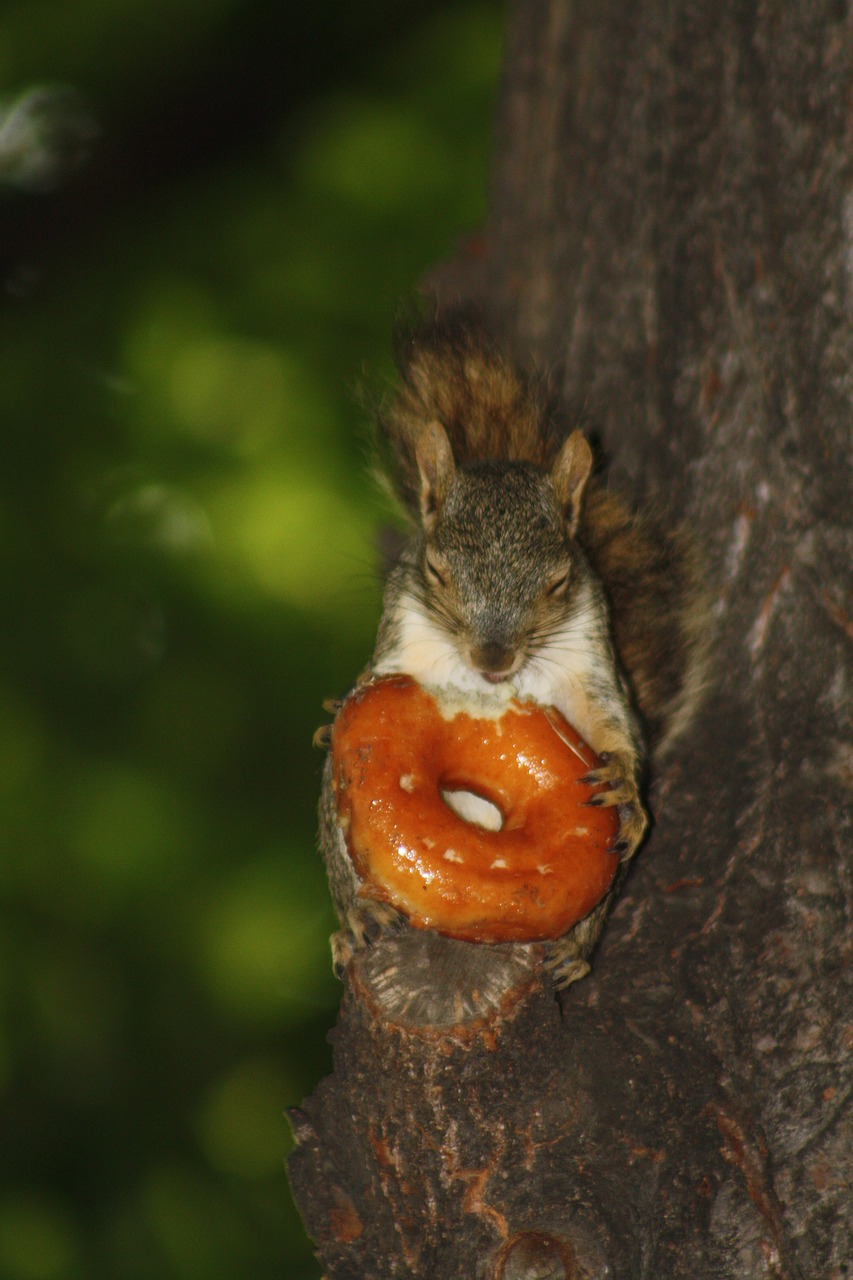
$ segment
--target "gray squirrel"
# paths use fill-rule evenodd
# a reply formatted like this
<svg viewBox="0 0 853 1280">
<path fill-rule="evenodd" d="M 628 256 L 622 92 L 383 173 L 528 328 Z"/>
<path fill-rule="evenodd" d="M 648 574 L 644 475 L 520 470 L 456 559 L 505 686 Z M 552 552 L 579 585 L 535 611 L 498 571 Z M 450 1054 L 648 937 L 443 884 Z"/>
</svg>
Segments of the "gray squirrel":
<svg viewBox="0 0 853 1280">
<path fill-rule="evenodd" d="M 640 792 L 650 752 L 661 755 L 688 724 L 701 698 L 705 610 L 694 554 L 684 536 L 661 527 L 651 516 L 636 513 L 592 477 L 592 450 L 580 430 L 565 435 L 545 381 L 522 370 L 474 324 L 434 317 L 409 335 L 400 354 L 400 387 L 379 416 L 379 430 L 390 459 L 389 480 L 409 515 L 411 533 L 388 575 L 374 655 L 359 682 L 390 673 L 406 673 L 428 686 L 453 688 L 477 701 L 493 689 L 558 709 L 603 760 L 588 780 L 607 785 L 594 802 L 618 807 L 620 872 L 605 899 L 565 935 L 547 945 L 545 963 L 558 990 L 585 976 L 621 876 L 641 843 L 649 823 Z M 321 803 L 321 841 L 341 930 L 331 939 L 335 970 L 341 977 L 355 951 L 407 926 L 392 906 L 359 895 L 359 880 L 336 825 L 331 773 L 327 765 Z M 315 738 L 323 746 L 330 740 L 327 726 Z M 479 821 L 475 799 L 465 817 Z"/>
</svg>

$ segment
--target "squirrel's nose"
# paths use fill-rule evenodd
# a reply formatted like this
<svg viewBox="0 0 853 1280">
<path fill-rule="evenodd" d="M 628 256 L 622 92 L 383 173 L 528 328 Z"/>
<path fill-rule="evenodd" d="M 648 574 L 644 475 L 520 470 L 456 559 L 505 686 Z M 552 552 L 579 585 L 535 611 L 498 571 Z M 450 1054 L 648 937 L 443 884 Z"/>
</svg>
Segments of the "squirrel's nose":
<svg viewBox="0 0 853 1280">
<path fill-rule="evenodd" d="M 472 651 L 472 660 L 473 664 L 484 678 L 492 683 L 500 683 L 510 675 L 514 661 L 514 654 L 512 650 L 505 646 L 495 643 L 488 643 L 474 647 Z"/>
</svg>

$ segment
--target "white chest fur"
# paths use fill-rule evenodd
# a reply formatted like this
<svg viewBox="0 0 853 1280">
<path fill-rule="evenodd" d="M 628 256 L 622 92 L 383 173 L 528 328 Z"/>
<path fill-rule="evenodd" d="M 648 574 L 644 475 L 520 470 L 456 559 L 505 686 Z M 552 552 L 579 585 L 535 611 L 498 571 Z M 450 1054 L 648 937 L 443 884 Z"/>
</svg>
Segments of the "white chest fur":
<svg viewBox="0 0 853 1280">
<path fill-rule="evenodd" d="M 497 685 L 488 683 L 463 657 L 453 637 L 434 621 L 420 601 L 406 594 L 399 600 L 396 612 L 397 630 L 393 646 L 372 666 L 376 674 L 407 673 L 429 689 L 453 690 L 462 703 L 475 703 L 479 714 L 500 714 L 510 698 L 555 706 L 595 750 L 599 717 L 589 700 L 589 690 L 610 683 L 613 662 L 593 599 L 580 598 L 563 626 L 550 635 L 546 645 L 529 656 L 512 678 Z"/>
</svg>

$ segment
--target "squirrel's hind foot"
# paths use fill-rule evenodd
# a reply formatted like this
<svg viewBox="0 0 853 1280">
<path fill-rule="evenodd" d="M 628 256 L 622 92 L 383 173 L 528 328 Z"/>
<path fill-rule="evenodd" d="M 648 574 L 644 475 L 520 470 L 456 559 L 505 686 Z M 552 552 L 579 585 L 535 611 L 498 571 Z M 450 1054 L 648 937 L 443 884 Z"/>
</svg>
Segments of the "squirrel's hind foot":
<svg viewBox="0 0 853 1280">
<path fill-rule="evenodd" d="M 404 915 L 388 904 L 371 899 L 366 899 L 348 913 L 346 926 L 333 934 L 330 940 L 333 968 L 336 977 L 341 981 L 356 952 L 372 945 L 382 938 L 396 935 L 407 929 L 407 921 Z"/>
<path fill-rule="evenodd" d="M 613 892 L 608 892 L 604 899 L 586 916 L 561 937 L 548 944 L 542 964 L 549 973 L 558 993 L 585 977 L 592 970 L 589 961 L 603 929 Z"/>
<path fill-rule="evenodd" d="M 557 948 L 547 956 L 543 962 L 544 966 L 550 973 L 553 984 L 558 993 L 564 991 L 576 982 L 587 976 L 591 970 L 589 962 L 573 954 L 561 954 Z"/>
</svg>

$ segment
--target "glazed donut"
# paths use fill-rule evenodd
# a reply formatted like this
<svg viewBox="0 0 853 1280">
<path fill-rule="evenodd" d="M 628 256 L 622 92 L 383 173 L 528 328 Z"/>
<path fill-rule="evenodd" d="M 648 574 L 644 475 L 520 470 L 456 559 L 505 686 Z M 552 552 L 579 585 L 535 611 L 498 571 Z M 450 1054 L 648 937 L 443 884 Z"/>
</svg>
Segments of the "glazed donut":
<svg viewBox="0 0 853 1280">
<path fill-rule="evenodd" d="M 619 858 L 610 848 L 619 823 L 614 808 L 585 805 L 598 788 L 581 780 L 601 762 L 556 710 L 514 700 L 476 713 L 436 699 L 409 676 L 391 674 L 361 686 L 345 701 L 332 729 L 332 770 L 339 822 L 364 896 L 389 902 L 403 912 L 414 926 L 477 942 L 532 941 L 558 938 L 600 902 L 614 878 Z M 496 816 L 497 830 L 463 818 L 465 794 L 481 797 L 481 809 Z"/>
</svg>

